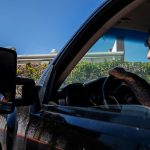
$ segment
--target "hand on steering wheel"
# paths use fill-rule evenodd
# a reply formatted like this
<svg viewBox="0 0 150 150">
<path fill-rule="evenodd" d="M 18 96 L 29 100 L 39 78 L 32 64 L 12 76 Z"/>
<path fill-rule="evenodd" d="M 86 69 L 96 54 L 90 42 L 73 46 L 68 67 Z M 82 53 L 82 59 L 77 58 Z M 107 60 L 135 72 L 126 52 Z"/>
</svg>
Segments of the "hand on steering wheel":
<svg viewBox="0 0 150 150">
<path fill-rule="evenodd" d="M 109 70 L 109 72 L 110 78 L 109 76 L 106 82 L 104 86 L 104 88 L 108 87 L 108 82 L 112 77 L 117 79 L 126 83 L 129 88 L 130 86 L 131 91 L 133 92 L 135 96 L 137 101 L 141 104 L 146 106 L 150 106 L 150 85 L 143 79 L 137 75 L 130 72 L 125 71 L 123 68 L 117 67 L 111 70 Z"/>
</svg>

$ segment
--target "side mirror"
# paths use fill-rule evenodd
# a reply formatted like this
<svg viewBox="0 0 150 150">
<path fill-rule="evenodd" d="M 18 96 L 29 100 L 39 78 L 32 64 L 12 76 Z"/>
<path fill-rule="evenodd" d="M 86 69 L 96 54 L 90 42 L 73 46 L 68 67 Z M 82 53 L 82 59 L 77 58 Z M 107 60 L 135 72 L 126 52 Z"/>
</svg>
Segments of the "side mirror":
<svg viewBox="0 0 150 150">
<path fill-rule="evenodd" d="M 17 59 L 17 55 L 15 51 L 5 48 L 0 47 L 0 113 L 8 113 L 12 111 L 13 109 L 13 108 L 12 104 L 15 98 L 16 82 L 16 73 Z"/>
<path fill-rule="evenodd" d="M 37 91 L 34 80 L 32 79 L 16 77 L 17 61 L 17 56 L 16 52 L 10 49 L 0 47 L 0 114 L 6 114 L 12 112 L 15 106 L 28 106 L 33 104 L 37 105 L 39 103 Z M 21 97 L 17 98 L 16 97 L 16 85 L 21 85 L 22 89 L 21 90 Z M 40 104 L 39 104 L 38 105 L 40 107 Z"/>
</svg>

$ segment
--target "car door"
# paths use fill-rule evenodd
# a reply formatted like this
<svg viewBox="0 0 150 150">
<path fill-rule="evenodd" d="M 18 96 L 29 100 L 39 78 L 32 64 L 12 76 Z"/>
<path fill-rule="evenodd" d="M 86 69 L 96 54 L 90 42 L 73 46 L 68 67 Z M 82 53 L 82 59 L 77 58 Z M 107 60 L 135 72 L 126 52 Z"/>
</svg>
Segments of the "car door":
<svg viewBox="0 0 150 150">
<path fill-rule="evenodd" d="M 131 150 L 139 148 L 148 148 L 149 142 L 149 137 L 150 133 L 148 129 L 148 124 L 149 120 L 146 116 L 145 120 L 142 115 L 142 117 L 136 118 L 136 115 L 141 114 L 141 109 L 144 113 L 144 111 L 150 111 L 142 106 L 137 106 L 133 109 L 132 107 L 124 105 L 121 110 L 115 106 L 111 106 L 110 110 L 104 106 L 89 108 L 74 107 L 60 106 L 50 106 L 45 105 L 39 114 L 35 114 L 31 115 L 31 118 L 27 132 L 27 149 L 33 148 L 36 149 L 56 149 L 61 150 L 63 149 L 68 150 L 93 149 L 112 149 L 116 150 L 123 149 L 131 149 Z M 132 110 L 132 115 L 128 112 Z M 138 123 L 138 128 L 134 126 Z M 139 109 L 136 108 L 139 107 Z M 143 121 L 143 123 L 140 122 Z"/>
</svg>

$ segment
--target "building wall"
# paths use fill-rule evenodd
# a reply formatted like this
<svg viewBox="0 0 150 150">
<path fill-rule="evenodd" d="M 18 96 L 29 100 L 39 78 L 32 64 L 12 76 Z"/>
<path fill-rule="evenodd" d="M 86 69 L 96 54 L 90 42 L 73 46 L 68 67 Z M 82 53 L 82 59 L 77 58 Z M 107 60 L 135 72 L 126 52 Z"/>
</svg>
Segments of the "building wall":
<svg viewBox="0 0 150 150">
<path fill-rule="evenodd" d="M 111 61 L 117 60 L 124 61 L 124 52 L 122 51 L 118 52 L 102 52 L 88 53 L 84 56 L 82 60 L 88 61 L 91 62 L 96 62 Z M 19 55 L 17 60 L 18 64 L 33 63 L 50 63 L 48 62 L 52 60 L 57 56 L 57 52 L 56 54 L 52 54 L 38 55 Z"/>
</svg>

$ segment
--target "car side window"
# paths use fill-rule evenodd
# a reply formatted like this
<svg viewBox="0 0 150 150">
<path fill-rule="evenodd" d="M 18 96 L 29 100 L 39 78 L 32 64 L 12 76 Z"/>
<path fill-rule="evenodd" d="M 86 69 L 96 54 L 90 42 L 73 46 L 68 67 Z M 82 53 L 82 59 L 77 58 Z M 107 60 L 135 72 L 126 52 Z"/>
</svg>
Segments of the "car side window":
<svg viewBox="0 0 150 150">
<path fill-rule="evenodd" d="M 122 29 L 112 28 L 98 40 L 97 41 L 90 49 L 83 58 L 72 71 L 63 84 L 63 86 L 66 85 L 73 83 L 83 83 L 100 78 L 101 77 L 108 76 L 108 71 L 113 68 L 116 67 L 122 67 L 138 75 L 143 78 L 149 82 L 150 82 L 149 72 L 150 68 L 150 64 L 146 58 L 147 51 L 147 47 L 145 46 L 145 42 L 147 37 L 147 33 L 145 32 L 141 32 L 132 30 Z"/>
</svg>

